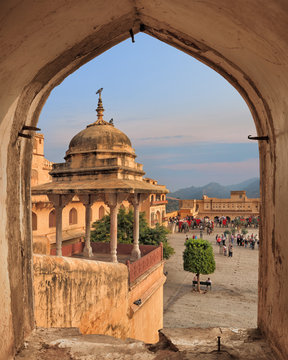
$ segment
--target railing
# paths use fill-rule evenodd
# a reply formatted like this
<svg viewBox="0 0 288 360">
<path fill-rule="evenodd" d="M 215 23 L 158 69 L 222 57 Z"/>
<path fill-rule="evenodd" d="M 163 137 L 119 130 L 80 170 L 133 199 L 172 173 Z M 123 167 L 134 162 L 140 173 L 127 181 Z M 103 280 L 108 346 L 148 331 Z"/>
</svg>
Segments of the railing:
<svg viewBox="0 0 288 360">
<path fill-rule="evenodd" d="M 91 242 L 91 246 L 93 251 L 93 253 L 102 254 L 109 254 L 111 253 L 110 246 L 110 242 Z M 117 246 L 117 254 L 122 255 L 127 255 L 127 256 L 131 255 L 132 250 L 133 248 L 133 244 L 118 243 Z M 142 256 L 144 256 L 152 251 L 157 247 L 153 245 L 141 245 L 139 246 Z"/>
<path fill-rule="evenodd" d="M 155 265 L 159 263 L 163 260 L 163 245 L 161 242 L 160 246 L 157 247 L 152 251 L 142 257 L 136 261 L 132 263 L 129 262 L 131 261 L 127 261 L 126 264 L 128 268 L 129 274 L 129 283 L 131 284 L 148 270 L 152 268 Z"/>
<path fill-rule="evenodd" d="M 83 242 L 78 242 L 76 243 L 63 245 L 62 248 L 62 256 L 65 256 L 70 257 L 75 254 L 78 254 L 83 252 L 84 244 Z M 50 251 L 50 255 L 56 255 L 56 248 L 52 248 Z"/>
<path fill-rule="evenodd" d="M 150 203 L 151 206 L 156 205 L 160 205 L 167 204 L 168 202 L 168 200 L 152 200 Z"/>
</svg>

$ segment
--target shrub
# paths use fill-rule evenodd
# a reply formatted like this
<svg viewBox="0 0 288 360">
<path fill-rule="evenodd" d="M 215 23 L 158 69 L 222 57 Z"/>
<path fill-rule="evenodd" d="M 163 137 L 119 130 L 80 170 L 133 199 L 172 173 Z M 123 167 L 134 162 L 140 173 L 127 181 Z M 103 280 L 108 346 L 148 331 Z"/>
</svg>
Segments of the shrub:
<svg viewBox="0 0 288 360">
<path fill-rule="evenodd" d="M 189 272 L 196 273 L 198 283 L 197 290 L 200 291 L 200 274 L 210 274 L 214 272 L 216 267 L 214 256 L 213 249 L 211 245 L 207 240 L 198 239 L 196 240 L 190 239 L 185 242 L 185 249 L 183 253 L 183 264 L 184 270 Z"/>
</svg>

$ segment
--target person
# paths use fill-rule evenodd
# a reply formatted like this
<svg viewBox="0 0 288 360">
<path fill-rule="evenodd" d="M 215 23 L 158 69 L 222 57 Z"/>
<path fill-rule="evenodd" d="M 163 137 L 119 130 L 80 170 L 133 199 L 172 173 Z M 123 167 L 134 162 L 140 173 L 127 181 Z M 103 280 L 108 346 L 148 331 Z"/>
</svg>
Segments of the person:
<svg viewBox="0 0 288 360">
<path fill-rule="evenodd" d="M 227 256 L 227 249 L 226 245 L 223 245 L 223 250 L 224 256 Z"/>
<path fill-rule="evenodd" d="M 212 282 L 209 276 L 208 279 L 206 280 L 207 285 L 206 285 L 208 289 L 208 286 L 210 286 L 210 290 L 212 286 Z M 209 285 L 210 284 L 210 285 Z"/>
<path fill-rule="evenodd" d="M 228 257 L 232 257 L 233 255 L 233 246 L 231 242 L 229 245 L 229 253 Z"/>
</svg>

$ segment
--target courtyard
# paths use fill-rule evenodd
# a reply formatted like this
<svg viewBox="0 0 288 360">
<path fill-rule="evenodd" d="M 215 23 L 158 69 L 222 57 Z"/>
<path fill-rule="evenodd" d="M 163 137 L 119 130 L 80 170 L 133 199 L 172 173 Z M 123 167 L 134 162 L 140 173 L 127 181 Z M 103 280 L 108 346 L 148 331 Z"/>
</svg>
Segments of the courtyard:
<svg viewBox="0 0 288 360">
<path fill-rule="evenodd" d="M 206 292 L 198 293 L 192 290 L 192 282 L 194 274 L 184 271 L 182 255 L 185 247 L 184 245 L 186 234 L 182 233 L 169 234 L 169 241 L 171 245 L 175 250 L 175 254 L 165 263 L 165 271 L 168 272 L 167 276 L 167 280 L 164 286 L 164 328 L 174 328 L 181 327 L 185 328 L 194 327 L 220 327 L 243 328 L 257 328 L 257 322 L 258 274 L 258 250 L 257 245 L 254 251 L 248 248 L 240 247 L 234 244 L 234 250 L 232 259 L 219 253 L 219 247 L 216 243 L 215 238 L 216 234 L 222 234 L 223 229 L 216 228 L 210 236 L 204 234 L 203 238 L 209 240 L 212 244 L 215 256 L 216 268 L 215 272 L 211 275 L 201 275 L 200 279 L 204 281 L 209 277 L 212 279 L 212 290 Z M 194 234 L 199 236 L 199 230 L 194 230 L 187 233 L 190 238 Z M 249 234 L 256 233 L 255 229 L 250 229 Z M 205 286 L 200 288 L 205 290 Z"/>
</svg>

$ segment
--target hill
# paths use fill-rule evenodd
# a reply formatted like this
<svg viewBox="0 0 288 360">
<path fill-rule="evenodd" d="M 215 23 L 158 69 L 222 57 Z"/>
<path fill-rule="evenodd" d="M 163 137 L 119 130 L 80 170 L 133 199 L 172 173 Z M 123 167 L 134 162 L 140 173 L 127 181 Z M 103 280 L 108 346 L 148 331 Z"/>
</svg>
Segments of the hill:
<svg viewBox="0 0 288 360">
<path fill-rule="evenodd" d="M 167 195 L 169 197 L 183 199 L 202 199 L 203 194 L 209 197 L 224 198 L 230 198 L 230 191 L 242 190 L 246 191 L 247 198 L 260 198 L 260 178 L 252 178 L 243 182 L 236 184 L 224 186 L 218 183 L 212 182 L 200 187 L 193 186 L 186 188 L 178 190 Z M 174 211 L 179 209 L 178 205 L 178 201 L 168 199 L 167 212 Z"/>
</svg>

